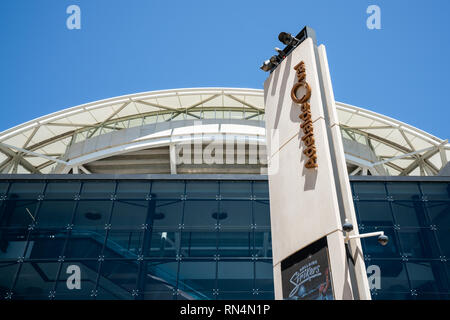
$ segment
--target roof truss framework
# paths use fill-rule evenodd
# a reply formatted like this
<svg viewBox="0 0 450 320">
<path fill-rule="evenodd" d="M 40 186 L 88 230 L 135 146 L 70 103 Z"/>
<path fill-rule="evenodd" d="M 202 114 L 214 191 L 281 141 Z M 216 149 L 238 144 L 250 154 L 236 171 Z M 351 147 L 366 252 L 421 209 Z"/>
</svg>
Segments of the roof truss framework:
<svg viewBox="0 0 450 320">
<path fill-rule="evenodd" d="M 12 169 L 10 168 L 14 169 L 12 173 L 17 173 L 18 165 L 22 165 L 24 169 L 25 169 L 31 173 L 41 173 L 38 169 L 31 164 L 31 163 L 24 159 L 20 152 L 15 152 L 1 144 L 0 145 L 0 150 L 1 152 L 9 157 L 9 160 L 4 163 L 0 168 L 0 172 L 7 173 Z"/>
<path fill-rule="evenodd" d="M 226 88 L 197 88 L 148 92 L 119 97 L 91 103 L 68 109 L 36 119 L 0 133 L 0 151 L 5 157 L 0 164 L 0 172 L 16 172 L 19 166 L 30 172 L 36 173 L 49 168 L 57 163 L 65 163 L 65 151 L 72 143 L 114 130 L 120 130 L 128 126 L 142 125 L 147 118 L 152 118 L 155 122 L 174 121 L 188 117 L 200 120 L 212 117 L 224 119 L 233 113 L 240 114 L 241 119 L 252 120 L 264 114 L 263 90 Z M 418 129 L 396 120 L 367 110 L 341 103 L 336 103 L 342 132 L 346 137 L 370 147 L 378 157 L 378 162 L 367 165 L 358 166 L 349 174 L 376 174 L 375 165 L 383 165 L 392 175 L 436 175 L 447 162 L 450 155 L 450 145 L 444 141 Z M 86 168 L 78 168 L 74 171 L 89 173 Z"/>
</svg>

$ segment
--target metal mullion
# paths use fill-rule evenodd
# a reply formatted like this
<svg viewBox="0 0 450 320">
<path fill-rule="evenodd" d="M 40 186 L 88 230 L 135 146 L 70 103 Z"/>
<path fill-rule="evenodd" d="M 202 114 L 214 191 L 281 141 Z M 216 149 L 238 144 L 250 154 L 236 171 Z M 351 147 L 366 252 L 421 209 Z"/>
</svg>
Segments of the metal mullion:
<svg viewBox="0 0 450 320">
<path fill-rule="evenodd" d="M 220 257 L 218 256 L 219 250 L 219 236 L 220 229 L 219 229 L 215 227 L 216 245 L 216 254 L 214 258 L 215 262 L 215 284 L 214 286 L 216 290 L 215 299 L 213 300 L 218 300 L 218 296 L 220 293 L 218 283 L 218 269 L 219 261 Z M 218 185 L 218 196 L 217 211 L 218 213 L 216 219 L 216 224 L 217 226 L 219 220 L 218 220 L 220 212 L 221 206 L 220 207 L 221 201 L 221 181 L 219 180 L 217 181 Z"/>
<path fill-rule="evenodd" d="M 29 245 L 30 236 L 32 232 L 35 229 L 31 228 L 28 228 L 27 236 L 26 240 L 26 244 L 23 252 L 23 256 L 18 258 L 18 263 L 19 265 L 14 278 L 13 282 L 11 286 L 11 293 L 12 293 L 17 283 L 19 275 L 23 266 L 24 261 L 22 261 L 26 258 L 24 256 L 27 251 L 28 251 Z M 34 215 L 33 217 L 34 219 L 33 224 L 37 223 L 36 222 L 36 220 L 42 201 L 37 199 L 38 202 L 36 207 L 34 211 Z M 45 193 L 45 191 L 47 187 L 48 182 L 44 180 L 44 186 L 40 195 L 46 194 Z"/>
<path fill-rule="evenodd" d="M 147 247 L 151 247 L 151 239 L 153 231 L 153 226 L 148 226 L 148 222 L 152 219 L 155 211 L 156 205 L 156 201 L 151 198 L 151 194 L 153 186 L 153 181 L 150 181 L 150 184 L 148 192 L 149 198 L 147 195 L 147 214 L 145 222 L 146 226 L 143 230 L 141 249 L 142 257 L 144 257 L 147 250 L 146 246 Z M 148 261 L 143 258 L 143 260 L 139 262 L 137 279 L 136 280 L 136 286 L 138 293 L 135 299 L 143 300 L 143 296 L 141 292 L 140 293 L 141 289 L 145 287 L 145 276 L 144 278 L 146 268 Z M 153 200 L 154 206 L 152 203 Z"/>
<path fill-rule="evenodd" d="M 13 182 L 11 180 L 7 180 L 8 186 L 6 190 L 5 195 L 7 197 L 9 193 L 11 186 Z"/>
<path fill-rule="evenodd" d="M 47 187 L 48 182 L 46 180 L 44 183 L 44 186 L 42 191 L 36 200 L 38 201 L 36 207 L 34 211 L 33 220 L 34 218 L 32 225 L 33 223 L 33 228 L 30 228 L 29 226 L 28 230 L 25 248 L 24 247 L 23 255 L 28 251 L 29 243 L 30 236 L 36 226 L 37 223 L 36 222 L 38 218 L 39 211 L 43 200 L 39 200 L 39 196 L 42 195 L 44 195 Z M 21 258 L 25 259 L 25 257 L 24 256 Z"/>
<path fill-rule="evenodd" d="M 4 196 L 4 200 L 1 200 L 0 211 L 1 212 L 3 211 L 3 207 L 5 207 L 5 203 L 8 199 L 9 191 L 11 187 L 12 183 L 11 181 L 7 180 L 8 185 L 5 192 Z"/>
<path fill-rule="evenodd" d="M 186 180 L 183 180 L 184 186 L 184 192 L 182 209 L 181 218 L 181 223 L 179 229 L 179 241 L 176 255 L 177 265 L 176 283 L 175 292 L 173 299 L 174 300 L 178 300 L 179 280 L 180 269 L 181 259 L 182 261 L 181 254 L 181 239 L 183 231 L 183 229 L 184 228 L 180 227 L 184 225 L 184 217 L 186 198 L 187 198 L 186 193 L 187 184 Z"/>
<path fill-rule="evenodd" d="M 430 231 L 434 231 L 433 233 L 433 237 L 435 241 L 435 243 L 438 249 L 440 257 L 445 257 L 445 254 L 443 254 L 443 251 L 439 241 L 438 234 L 437 236 L 438 229 L 434 230 L 431 229 L 432 221 L 428 211 L 428 209 L 423 202 L 425 201 L 423 200 L 422 201 L 422 207 L 423 205 L 424 214 L 430 225 Z M 449 268 L 445 268 L 445 270 L 447 277 L 447 283 L 450 287 L 450 272 Z M 419 191 L 422 199 L 425 197 L 423 192 L 421 183 L 420 182 L 416 182 L 418 185 Z M 442 259 L 437 260 L 443 262 Z"/>
<path fill-rule="evenodd" d="M 254 181 L 251 181 L 251 206 L 252 222 L 253 226 L 251 229 L 251 233 L 253 237 L 253 242 L 251 251 L 252 253 L 252 257 L 254 256 L 256 259 L 253 259 L 253 290 L 257 290 L 256 283 L 256 264 L 257 260 L 256 254 L 257 256 L 256 249 L 256 236 L 255 229 L 256 231 L 255 213 L 254 204 L 255 200 L 254 189 Z"/>
<path fill-rule="evenodd" d="M 100 259 L 104 252 L 108 238 L 110 229 L 108 227 L 107 229 L 105 224 L 105 229 L 106 229 L 104 241 L 100 255 L 98 258 L 98 263 L 99 261 L 98 268 L 97 277 L 95 282 L 94 291 L 97 292 L 98 287 L 100 278 L 101 270 L 103 263 L 104 262 Z M 111 223 L 112 215 L 114 207 L 115 200 L 113 199 L 110 207 L 110 211 L 108 220 L 107 224 L 109 225 Z M 117 180 L 114 180 L 115 185 L 114 190 L 114 196 L 117 192 L 117 187 L 118 185 Z M 93 299 L 96 300 L 97 295 L 93 295 Z"/>
<path fill-rule="evenodd" d="M 13 277 L 12 282 L 10 286 L 9 290 L 11 294 L 13 293 L 13 289 L 15 286 L 19 272 L 21 271 L 22 263 L 20 263 L 16 260 L 15 264 L 17 264 L 16 271 L 16 272 Z M 14 183 L 9 180 L 8 181 L 8 186 L 5 194 L 7 198 L 8 197 L 11 186 Z M 2 201 L 2 206 L 4 205 L 4 201 Z M 28 242 L 28 238 L 26 241 Z M 25 250 L 24 252 L 26 252 Z"/>
<path fill-rule="evenodd" d="M 413 289 L 408 269 L 406 262 L 409 260 L 406 260 L 406 261 L 402 258 L 401 257 L 400 261 L 403 265 L 405 269 L 406 274 L 410 292 L 410 294 Z M 404 253 L 403 245 L 400 240 L 399 234 L 397 229 L 396 231 L 396 227 L 394 227 L 394 235 L 397 239 L 398 244 L 402 257 L 403 257 Z M 393 213 L 392 202 L 393 201 L 386 200 L 388 201 L 391 213 L 392 218 L 394 223 L 394 226 L 398 225 Z M 383 184 L 384 184 L 387 199 L 390 195 L 387 187 L 387 183 L 385 181 Z"/>
<path fill-rule="evenodd" d="M 360 217 L 359 207 L 357 206 L 355 202 L 359 202 L 361 201 L 363 202 L 368 200 L 359 200 L 359 196 L 356 193 L 355 189 L 354 184 L 351 184 L 352 194 L 354 197 L 353 196 L 353 201 L 355 212 L 356 218 L 359 219 Z M 387 195 L 386 197 L 387 192 L 386 189 L 386 185 L 384 181 L 383 186 L 384 184 L 385 194 L 385 199 L 383 200 L 374 200 L 377 202 L 386 202 L 387 200 Z M 357 221 L 358 229 L 361 222 L 361 221 Z M 369 257 L 369 261 L 373 260 L 371 259 L 373 258 Z M 395 259 L 395 261 L 399 261 L 399 259 Z M 394 235 L 395 237 L 395 232 Z"/>
<path fill-rule="evenodd" d="M 68 226 L 67 231 L 66 237 L 62 250 L 61 254 L 62 254 L 61 260 L 59 265 L 58 268 L 56 279 L 56 281 L 53 288 L 54 293 L 56 294 L 57 286 L 61 273 L 62 267 L 65 262 L 65 254 L 68 242 L 70 238 L 71 234 L 71 226 L 73 225 L 77 209 L 78 209 L 79 204 L 79 200 L 74 200 L 75 202 L 70 222 Z M 80 181 L 80 184 L 78 190 L 78 195 L 81 194 L 82 187 L 84 182 Z"/>
<path fill-rule="evenodd" d="M 3 207 L 5 207 L 5 201 L 7 201 L 7 197 L 9 193 L 9 192 L 12 182 L 8 180 L 8 182 L 7 180 L 8 185 L 5 192 L 5 199 L 3 200 L 1 200 L 0 211 L 1 212 L 3 211 Z M 15 277 L 17 275 L 14 275 L 14 279 Z M 14 263 L 17 264 L 17 261 Z"/>
</svg>

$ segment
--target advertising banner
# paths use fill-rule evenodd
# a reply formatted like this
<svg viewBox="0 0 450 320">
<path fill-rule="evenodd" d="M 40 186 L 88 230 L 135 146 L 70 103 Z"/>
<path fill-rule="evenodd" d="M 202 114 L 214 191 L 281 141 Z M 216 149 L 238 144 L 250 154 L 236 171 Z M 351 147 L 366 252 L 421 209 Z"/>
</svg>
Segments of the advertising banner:
<svg viewBox="0 0 450 320">
<path fill-rule="evenodd" d="M 290 300 L 333 300 L 333 291 L 331 277 L 331 272 L 329 264 L 328 250 L 326 238 L 320 240 L 301 250 L 282 261 L 281 267 L 283 299 Z"/>
</svg>

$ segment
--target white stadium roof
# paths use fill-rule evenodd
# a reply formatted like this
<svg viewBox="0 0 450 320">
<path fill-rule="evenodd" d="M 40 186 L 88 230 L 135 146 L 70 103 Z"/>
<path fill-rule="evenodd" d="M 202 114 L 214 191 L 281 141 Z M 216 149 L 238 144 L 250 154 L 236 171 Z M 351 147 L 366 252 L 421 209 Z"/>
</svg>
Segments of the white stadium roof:
<svg viewBox="0 0 450 320">
<path fill-rule="evenodd" d="M 174 173 L 169 145 L 190 131 L 182 128 L 197 127 L 199 121 L 210 126 L 220 124 L 214 134 L 230 133 L 264 138 L 264 99 L 262 90 L 234 88 L 194 88 L 144 92 L 94 102 L 62 110 L 27 122 L 0 133 L 0 173 L 79 173 L 129 172 L 118 167 L 105 168 L 112 160 L 130 164 L 131 158 L 138 164 L 137 156 L 150 155 L 149 150 L 154 150 L 152 157 L 140 160 L 163 165 L 166 146 L 169 172 Z M 342 103 L 336 102 L 349 172 L 354 175 L 436 175 L 447 163 L 450 156 L 450 145 L 445 141 L 405 123 L 371 111 Z M 133 173 L 152 173 L 142 166 L 142 170 Z M 118 131 L 128 133 L 119 140 Z M 130 156 L 128 160 L 118 158 L 126 154 Z M 165 170 L 162 165 L 160 173 Z"/>
</svg>

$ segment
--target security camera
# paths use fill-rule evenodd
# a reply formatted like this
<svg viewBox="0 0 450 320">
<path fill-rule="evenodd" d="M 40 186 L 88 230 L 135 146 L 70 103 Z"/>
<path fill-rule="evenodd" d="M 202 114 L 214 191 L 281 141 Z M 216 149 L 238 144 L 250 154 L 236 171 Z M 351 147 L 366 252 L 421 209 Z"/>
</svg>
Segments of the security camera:
<svg viewBox="0 0 450 320">
<path fill-rule="evenodd" d="M 351 232 L 354 228 L 352 224 L 348 219 L 345 219 L 345 222 L 342 227 L 344 229 L 342 230 L 348 233 Z"/>
<path fill-rule="evenodd" d="M 276 66 L 279 64 L 280 60 L 280 58 L 279 57 L 274 55 L 274 56 L 271 57 L 270 60 L 271 63 Z"/>
<path fill-rule="evenodd" d="M 380 235 L 378 238 L 378 242 L 383 246 L 387 245 L 389 240 L 389 237 L 385 235 Z"/>
<path fill-rule="evenodd" d="M 345 232 L 351 232 L 354 228 L 352 224 L 350 222 L 346 221 L 343 225 L 342 227 Z"/>
<path fill-rule="evenodd" d="M 349 223 L 346 219 L 346 221 L 343 225 L 343 230 L 347 233 L 344 237 L 344 242 L 348 244 L 349 240 L 361 238 L 373 237 L 378 236 L 378 242 L 383 246 L 387 245 L 389 238 L 384 233 L 384 231 L 379 231 L 361 234 L 351 235 L 350 237 L 349 232 L 353 230 L 353 227 L 351 223 Z"/>
<path fill-rule="evenodd" d="M 274 66 L 271 62 L 270 60 L 266 60 L 260 68 L 261 69 L 266 72 L 271 70 Z"/>
</svg>

